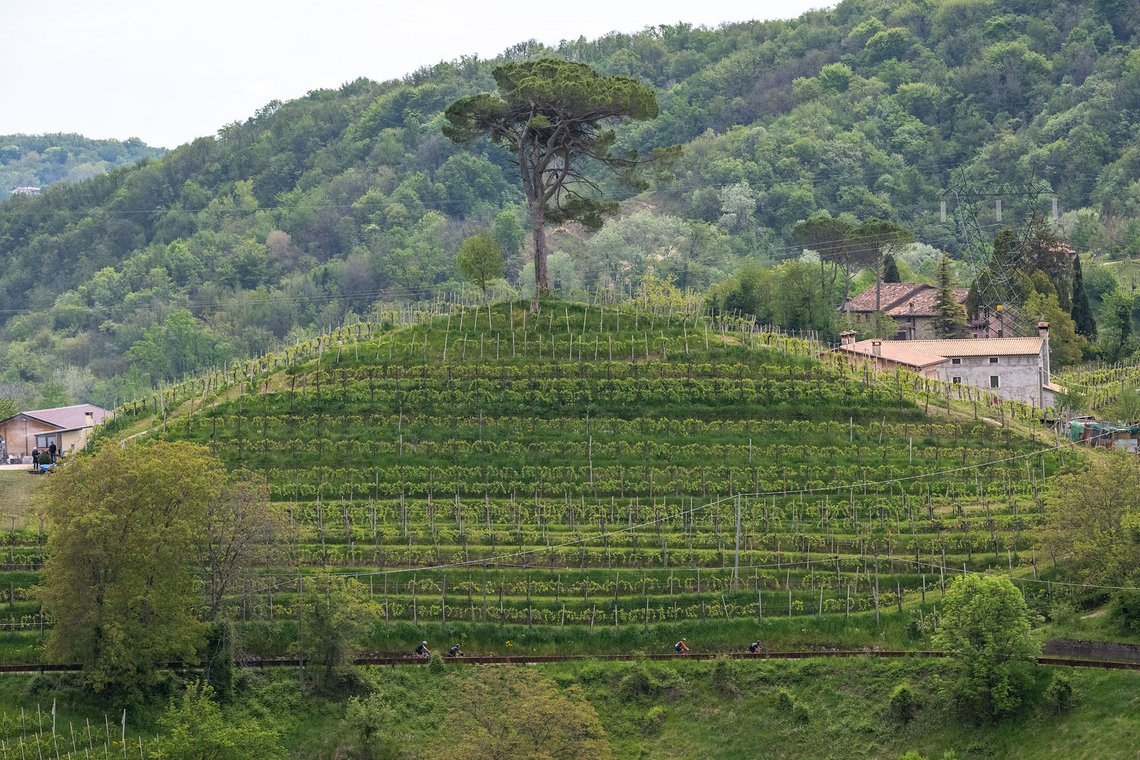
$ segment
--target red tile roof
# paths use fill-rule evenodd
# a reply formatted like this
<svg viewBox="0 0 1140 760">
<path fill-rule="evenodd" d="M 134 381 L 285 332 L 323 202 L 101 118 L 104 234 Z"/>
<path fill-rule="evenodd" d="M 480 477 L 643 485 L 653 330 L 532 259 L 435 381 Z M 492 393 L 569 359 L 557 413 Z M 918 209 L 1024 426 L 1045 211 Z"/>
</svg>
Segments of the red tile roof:
<svg viewBox="0 0 1140 760">
<path fill-rule="evenodd" d="M 881 310 L 888 315 L 895 317 L 906 316 L 935 317 L 934 308 L 937 302 L 938 288 L 927 283 L 910 283 L 882 283 L 879 301 Z M 874 313 L 876 300 L 875 285 L 871 287 L 849 300 L 848 304 L 840 309 L 858 313 Z M 968 294 L 968 288 L 953 288 L 955 298 L 958 304 L 964 303 Z M 911 303 L 915 304 L 912 312 L 910 307 Z"/>
<path fill-rule="evenodd" d="M 851 344 L 839 346 L 839 350 L 863 357 L 879 359 L 898 364 L 919 369 L 940 364 L 949 360 L 945 357 L 913 349 L 907 346 L 913 341 L 881 341 L 881 352 L 875 355 L 871 340 L 863 340 Z"/>
<path fill-rule="evenodd" d="M 982 356 L 1005 356 L 1036 355 L 1041 353 L 1043 337 L 982 338 L 949 339 L 935 340 L 916 340 L 902 341 L 914 350 L 949 357 Z M 884 345 L 889 342 L 884 340 Z"/>
<path fill-rule="evenodd" d="M 880 358 L 886 361 L 919 369 L 943 363 L 951 357 L 978 356 L 1012 356 L 1040 354 L 1043 341 L 1041 337 L 1027 338 L 988 338 L 933 340 L 882 340 L 879 354 L 874 353 L 872 339 L 839 346 L 839 350 L 866 358 Z"/>
<path fill-rule="evenodd" d="M 100 424 L 109 413 L 105 409 L 89 404 L 82 404 L 72 406 L 26 411 L 21 414 L 55 426 L 61 431 L 76 430 L 86 427 L 86 412 L 92 412 L 94 425 Z"/>
<path fill-rule="evenodd" d="M 923 290 L 918 291 L 899 304 L 889 309 L 883 310 L 891 317 L 905 317 L 909 316 L 931 318 L 936 317 L 936 308 L 938 300 L 938 289 L 927 285 Z M 969 288 L 953 288 L 952 290 L 956 303 L 964 304 L 969 292 Z"/>
<path fill-rule="evenodd" d="M 903 301 L 914 293 L 923 288 L 931 287 L 922 283 L 882 283 L 880 297 L 881 310 L 885 311 Z M 853 312 L 875 312 L 876 288 L 872 286 L 858 295 L 851 298 L 848 304 L 844 309 Z"/>
</svg>

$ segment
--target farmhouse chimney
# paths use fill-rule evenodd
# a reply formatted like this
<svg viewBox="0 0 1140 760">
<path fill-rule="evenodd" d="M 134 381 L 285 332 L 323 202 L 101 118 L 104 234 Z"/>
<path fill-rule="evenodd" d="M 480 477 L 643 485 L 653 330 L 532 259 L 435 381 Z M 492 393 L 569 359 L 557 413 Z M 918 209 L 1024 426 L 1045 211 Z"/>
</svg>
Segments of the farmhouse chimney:
<svg viewBox="0 0 1140 760">
<path fill-rule="evenodd" d="M 85 421 L 84 428 L 90 428 L 94 427 L 94 415 L 92 411 L 85 411 Z"/>
<path fill-rule="evenodd" d="M 840 332 L 841 344 L 843 346 L 848 346 L 854 344 L 855 340 L 856 332 L 852 330 Z"/>
<path fill-rule="evenodd" d="M 881 345 L 882 341 L 879 339 L 873 339 L 872 342 L 872 354 L 877 357 L 881 357 L 882 353 L 881 349 Z"/>
</svg>

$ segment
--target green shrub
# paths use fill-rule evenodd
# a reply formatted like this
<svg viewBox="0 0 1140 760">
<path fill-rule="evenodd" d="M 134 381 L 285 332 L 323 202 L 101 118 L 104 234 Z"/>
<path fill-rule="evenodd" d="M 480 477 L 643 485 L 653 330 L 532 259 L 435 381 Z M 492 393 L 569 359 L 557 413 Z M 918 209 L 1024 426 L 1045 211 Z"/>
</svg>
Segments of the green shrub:
<svg viewBox="0 0 1140 760">
<path fill-rule="evenodd" d="M 642 731 L 647 735 L 655 735 L 659 733 L 667 717 L 667 712 L 663 706 L 655 705 L 647 710 L 639 719 L 639 723 Z"/>
<path fill-rule="evenodd" d="M 717 659 L 713 666 L 711 675 L 712 687 L 715 692 L 721 695 L 735 697 L 741 693 L 738 684 L 735 664 L 732 660 L 724 659 Z"/>
<path fill-rule="evenodd" d="M 1120 591 L 1114 595 L 1110 603 L 1107 614 L 1107 620 L 1118 632 L 1124 635 L 1140 635 L 1140 592 L 1132 591 Z"/>
<path fill-rule="evenodd" d="M 1058 714 L 1068 711 L 1074 703 L 1074 691 L 1069 677 L 1061 672 L 1054 672 L 1053 676 L 1045 690 L 1044 697 L 1046 704 L 1053 713 Z"/>
<path fill-rule="evenodd" d="M 917 712 L 919 705 L 913 691 L 907 682 L 901 682 L 892 691 L 889 698 L 887 710 L 889 719 L 896 724 L 905 725 L 912 720 Z"/>
<path fill-rule="evenodd" d="M 430 659 L 428 667 L 430 673 L 436 676 L 441 675 L 445 672 L 446 666 L 443 657 L 437 654 L 433 654 Z"/>
<path fill-rule="evenodd" d="M 796 723 L 806 723 L 810 721 L 810 713 L 806 707 L 790 692 L 785 689 L 779 689 L 777 693 L 777 707 L 780 713 L 791 717 Z"/>
<path fill-rule="evenodd" d="M 635 701 L 643 698 L 664 695 L 670 699 L 674 699 L 679 696 L 684 686 L 684 680 L 674 669 L 667 667 L 651 668 L 640 662 L 634 664 L 620 679 L 617 686 L 617 692 L 620 698 L 626 701 Z"/>
</svg>

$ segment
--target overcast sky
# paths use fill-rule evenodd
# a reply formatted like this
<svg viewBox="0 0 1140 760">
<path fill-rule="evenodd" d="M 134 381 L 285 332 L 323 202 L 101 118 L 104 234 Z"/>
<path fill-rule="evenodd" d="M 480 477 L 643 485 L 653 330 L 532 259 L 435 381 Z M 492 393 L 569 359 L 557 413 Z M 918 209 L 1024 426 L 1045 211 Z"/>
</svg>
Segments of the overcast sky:
<svg viewBox="0 0 1140 760">
<path fill-rule="evenodd" d="M 580 0 L 562 3 L 456 0 L 377 2 L 342 0 L 185 0 L 177 4 L 158 0 L 0 0 L 0 26 L 4 31 L 0 54 L 0 134 L 73 132 L 94 138 L 139 138 L 153 146 L 174 147 L 246 118 L 273 99 L 290 100 L 315 89 L 335 87 L 363 76 L 376 80 L 399 78 L 424 66 L 470 54 L 489 59 L 517 42 L 533 39 L 553 45 L 564 39 L 596 38 L 611 31 L 634 32 L 649 26 L 681 22 L 709 26 L 758 18 L 794 18 L 810 8 L 834 5 L 826 0 L 654 0 Z"/>
</svg>

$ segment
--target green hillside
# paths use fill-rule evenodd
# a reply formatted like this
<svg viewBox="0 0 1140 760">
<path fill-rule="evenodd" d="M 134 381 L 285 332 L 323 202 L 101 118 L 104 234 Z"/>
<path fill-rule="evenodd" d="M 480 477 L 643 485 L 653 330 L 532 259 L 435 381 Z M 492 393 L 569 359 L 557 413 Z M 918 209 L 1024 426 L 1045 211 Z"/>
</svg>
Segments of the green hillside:
<svg viewBox="0 0 1140 760">
<path fill-rule="evenodd" d="M 455 251 L 465 235 L 491 227 L 505 247 L 508 283 L 525 291 L 528 274 L 520 195 L 508 158 L 487 146 L 466 153 L 442 137 L 440 112 L 457 97 L 493 89 L 490 70 L 503 61 L 550 54 L 586 62 L 605 73 L 631 75 L 656 89 L 660 118 L 620 131 L 618 148 L 685 147 L 681 161 L 636 199 L 602 183 L 626 201 L 623 215 L 592 236 L 576 229 L 552 230 L 552 275 L 563 292 L 636 289 L 646 273 L 675 276 L 681 286 L 702 289 L 748 260 L 774 263 L 799 256 L 792 227 L 817 211 L 897 220 L 921 241 L 905 263 L 920 276 L 932 277 L 937 247 L 970 261 L 977 242 L 967 228 L 991 235 L 999 229 L 992 200 L 1002 196 L 1006 224 L 1018 224 L 1033 209 L 1048 214 L 1056 194 L 1062 230 L 1078 249 L 1104 256 L 1133 255 L 1140 240 L 1135 179 L 1140 81 L 1136 17 L 1129 3 L 847 1 L 795 20 L 732 24 L 711 31 L 682 24 L 565 43 L 554 49 L 522 43 L 491 62 L 461 57 L 383 84 L 362 80 L 286 103 L 271 103 L 247 119 L 150 162 L 0 206 L 0 377 L 5 392 L 34 404 L 81 399 L 112 405 L 149 388 L 224 361 L 256 355 L 369 313 L 380 303 L 406 302 L 458 290 Z M 782 316 L 788 328 L 830 330 L 827 303 L 807 316 Z M 1116 283 L 1085 268 L 1096 299 Z M 1036 179 L 1047 185 L 1032 205 L 1023 190 Z M 946 199 L 950 217 L 942 224 L 939 203 Z"/>
<path fill-rule="evenodd" d="M 520 302 L 393 311 L 247 363 L 206 374 L 125 406 L 101 434 L 104 447 L 134 436 L 203 443 L 245 481 L 265 480 L 284 527 L 225 597 L 223 614 L 234 621 L 242 656 L 297 656 L 300 602 L 330 576 L 356 580 L 347 592 L 374 605 L 360 644 L 365 654 L 407 655 L 424 638 L 439 652 L 458 642 L 467 654 L 667 654 L 681 636 L 700 653 L 737 652 L 758 638 L 767 651 L 866 647 L 927 650 L 946 584 L 964 572 L 992 571 L 1013 578 L 1034 611 L 1050 616 L 1083 602 L 1084 591 L 1064 583 L 1036 548 L 1048 483 L 1080 462 L 1075 453 L 1033 440 L 1024 407 L 980 405 L 964 391 L 907 375 L 879 376 L 823 356 L 814 337 L 758 331 L 748 319 L 703 317 L 697 300 L 666 294 L 625 303 Z M 175 742 L 224 730 L 265 732 L 282 757 L 423 757 L 476 756 L 456 749 L 476 740 L 469 712 L 481 699 L 526 723 L 551 714 L 595 722 L 614 757 L 898 757 L 912 748 L 929 757 L 1068 757 L 1094 738 L 1107 758 L 1135 745 L 1134 674 L 1044 667 L 1033 670 L 1027 706 L 1009 721 L 964 729 L 947 687 L 955 673 L 950 660 L 607 662 L 599 659 L 510 670 L 437 664 L 422 668 L 361 668 L 328 690 L 310 694 L 294 672 L 243 670 L 231 701 L 187 706 L 179 723 L 147 706 L 131 712 L 130 751 L 157 758 Z M 35 699 L 58 700 L 61 720 L 95 723 L 94 732 L 78 732 L 78 747 L 118 746 L 99 716 L 107 708 L 74 690 L 67 679 L 44 676 L 0 689 L 0 739 L 46 749 L 51 740 Z M 31 593 L 45 558 L 41 529 L 31 522 L 8 532 L 8 562 L 0 580 L 10 591 L 0 619 L 7 631 L 0 657 L 9 662 L 42 658 L 42 621 Z M 1057 672 L 1078 689 L 1076 705 L 1058 717 L 1043 695 Z M 892 718 L 890 696 L 904 682 L 917 697 L 913 720 Z M 161 681 L 173 694 L 192 672 Z M 509 703 L 523 680 L 529 685 L 525 702 Z"/>
<path fill-rule="evenodd" d="M 995 424 L 970 419 L 971 404 L 954 389 L 905 376 L 886 378 L 814 357 L 819 345 L 809 339 L 755 331 L 745 320 L 710 321 L 679 300 L 649 305 L 549 303 L 536 315 L 519 302 L 422 314 L 415 325 L 359 324 L 225 375 L 202 376 L 159 403 L 131 404 L 110 429 L 205 443 L 230 466 L 267 479 L 272 499 L 289 526 L 256 582 L 229 600 L 252 653 L 286 654 L 296 634 L 293 604 L 305 581 L 331 573 L 358 578 L 383 611 L 366 644 L 369 651 L 403 654 L 420 639 L 465 641 L 468 652 L 666 651 L 683 634 L 702 651 L 736 650 L 759 635 L 780 648 L 819 644 L 921 646 L 933 610 L 954 574 L 996 567 L 1018 579 L 1030 601 L 1046 610 L 1055 591 L 1037 579 L 1046 562 L 1034 553 L 1035 529 L 1044 520 L 1040 483 L 1063 467 L 1062 453 Z M 1012 423 L 1025 412 L 1013 404 L 980 412 Z M 9 618 L 35 626 L 34 607 L 15 606 Z M 13 549 L 37 566 L 43 549 L 36 545 Z"/>
<path fill-rule="evenodd" d="M 132 165 L 144 160 L 161 157 L 165 150 L 148 146 L 136 138 L 125 140 L 96 140 L 73 134 L 58 134 L 36 135 L 17 134 L 13 135 L 0 135 L 0 201 L 7 200 L 14 188 L 27 186 L 42 188 L 60 182 L 72 184 L 99 176 L 119 167 Z"/>
</svg>

